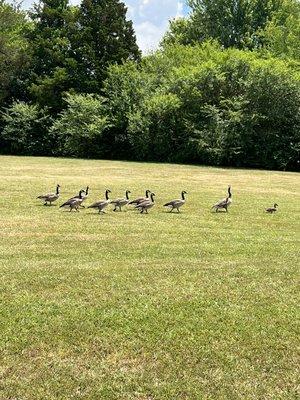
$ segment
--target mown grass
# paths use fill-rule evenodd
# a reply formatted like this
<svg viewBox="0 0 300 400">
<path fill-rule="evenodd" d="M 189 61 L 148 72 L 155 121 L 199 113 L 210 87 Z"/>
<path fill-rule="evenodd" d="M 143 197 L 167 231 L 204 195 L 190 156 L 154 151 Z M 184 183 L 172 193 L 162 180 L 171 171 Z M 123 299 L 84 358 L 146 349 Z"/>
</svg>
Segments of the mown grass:
<svg viewBox="0 0 300 400">
<path fill-rule="evenodd" d="M 17 400 L 72 399 L 134 399 L 138 400 L 175 399 L 299 399 L 299 355 L 297 351 L 299 328 L 298 300 L 300 183 L 299 174 L 293 173 L 207 168 L 192 166 L 39 158 L 1 157 L 0 170 L 1 193 L 0 206 L 1 305 L 0 310 L 0 398 Z M 145 216 L 132 211 L 99 215 L 93 210 L 70 213 L 55 206 L 45 207 L 36 199 L 37 195 L 54 189 L 58 182 L 63 188 L 60 202 L 89 184 L 91 188 L 89 203 L 100 198 L 107 187 L 119 198 L 128 187 L 136 197 L 149 188 L 156 193 L 157 205 Z M 167 214 L 162 206 L 164 202 L 178 196 L 184 188 L 188 193 L 188 201 L 181 214 Z M 228 214 L 211 212 L 210 205 L 226 195 L 227 184 L 232 184 L 233 204 Z M 279 213 L 270 216 L 263 211 L 275 202 L 279 204 Z"/>
</svg>

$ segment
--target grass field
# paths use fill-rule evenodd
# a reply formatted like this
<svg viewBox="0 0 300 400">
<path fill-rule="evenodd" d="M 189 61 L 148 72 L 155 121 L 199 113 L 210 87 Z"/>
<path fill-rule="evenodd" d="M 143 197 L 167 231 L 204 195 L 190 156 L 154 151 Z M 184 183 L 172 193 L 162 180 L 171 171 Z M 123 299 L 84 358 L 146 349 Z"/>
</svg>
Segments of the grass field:
<svg viewBox="0 0 300 400">
<path fill-rule="evenodd" d="M 208 168 L 175 165 L 12 157 L 0 157 L 0 236 L 0 285 L 1 293 L 0 320 L 0 400 L 105 399 L 131 400 L 218 399 L 299 399 L 299 354 L 297 350 L 299 334 L 299 300 L 300 174 L 291 173 Z M 71 213 L 56 206 L 45 207 L 36 199 L 37 195 L 54 190 L 58 182 L 62 188 L 60 203 L 88 184 L 92 187 L 88 203 L 103 197 L 105 188 L 111 189 L 113 197 L 120 197 L 128 187 L 135 198 L 149 188 L 155 192 L 157 203 L 147 216 L 132 211 L 113 213 L 111 207 L 105 216 L 91 210 Z M 180 215 L 166 213 L 161 204 L 179 195 L 184 188 L 188 193 L 188 200 Z M 233 203 L 229 213 L 212 213 L 210 206 L 225 196 L 228 183 L 232 185 Z M 273 215 L 266 214 L 263 209 L 275 203 L 279 203 L 279 212 Z"/>
</svg>

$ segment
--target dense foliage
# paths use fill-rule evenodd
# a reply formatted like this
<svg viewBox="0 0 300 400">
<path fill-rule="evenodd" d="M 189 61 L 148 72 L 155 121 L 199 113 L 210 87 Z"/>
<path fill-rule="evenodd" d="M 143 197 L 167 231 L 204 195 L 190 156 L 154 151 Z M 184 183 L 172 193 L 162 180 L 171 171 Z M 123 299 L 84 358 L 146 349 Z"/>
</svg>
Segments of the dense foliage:
<svg viewBox="0 0 300 400">
<path fill-rule="evenodd" d="M 105 158 L 116 158 L 279 169 L 299 169 L 300 141 L 300 2 L 296 0 L 190 0 L 191 14 L 187 17 L 172 21 L 163 39 L 161 49 L 150 55 L 142 57 L 136 43 L 132 22 L 126 19 L 126 7 L 121 0 L 83 0 L 79 6 L 70 6 L 67 0 L 44 0 L 26 14 L 16 6 L 0 0 L 0 93 L 1 121 L 0 144 L 2 153 Z"/>
<path fill-rule="evenodd" d="M 218 165 L 251 166 L 268 168 L 296 168 L 299 155 L 300 101 L 300 84 L 299 75 L 288 63 L 271 58 L 262 58 L 260 54 L 232 49 L 222 50 L 216 44 L 206 44 L 201 46 L 188 47 L 184 46 L 173 46 L 144 59 L 142 65 L 138 67 L 132 64 L 112 68 L 106 84 L 106 95 L 111 106 L 111 120 L 115 127 L 119 127 L 124 141 L 124 130 L 134 158 L 141 159 L 200 163 Z"/>
</svg>

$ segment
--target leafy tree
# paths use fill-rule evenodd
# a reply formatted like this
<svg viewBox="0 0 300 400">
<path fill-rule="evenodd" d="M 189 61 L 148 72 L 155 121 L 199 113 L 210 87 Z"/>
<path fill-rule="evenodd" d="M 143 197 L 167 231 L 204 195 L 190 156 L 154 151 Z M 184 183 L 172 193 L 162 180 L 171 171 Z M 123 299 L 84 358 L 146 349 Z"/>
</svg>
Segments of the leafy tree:
<svg viewBox="0 0 300 400">
<path fill-rule="evenodd" d="M 137 45 L 131 21 L 126 20 L 126 14 L 127 10 L 123 2 L 116 0 L 83 0 L 80 6 L 78 17 L 78 31 L 73 37 L 72 46 L 74 50 L 74 54 L 78 64 L 77 68 L 78 84 L 76 88 L 79 92 L 89 92 L 100 93 L 104 80 L 107 75 L 107 69 L 110 64 L 119 64 L 127 60 L 138 60 L 140 57 L 140 52 Z"/>
<path fill-rule="evenodd" d="M 128 154 L 135 159 L 201 163 L 215 165 L 228 165 L 280 169 L 297 169 L 300 149 L 299 127 L 300 121 L 299 101 L 300 97 L 300 81 L 298 72 L 292 70 L 294 66 L 261 53 L 231 49 L 223 50 L 214 43 L 206 43 L 200 46 L 169 46 L 163 51 L 144 58 L 141 65 L 127 64 L 111 68 L 105 87 L 107 99 L 108 112 L 112 114 L 110 133 L 122 127 L 124 141 L 131 150 Z"/>
<path fill-rule="evenodd" d="M 74 86 L 74 82 L 72 70 L 76 65 L 74 58 L 72 58 L 69 34 L 70 25 L 74 23 L 74 14 L 73 9 L 68 6 L 68 0 L 43 0 L 35 6 L 30 15 L 34 23 L 34 29 L 27 35 L 30 42 L 31 59 L 30 74 L 28 81 L 28 88 L 33 100 L 42 106 L 48 106 L 55 114 L 63 108 L 63 95 Z"/>
<path fill-rule="evenodd" d="M 274 14 L 271 20 L 267 23 L 266 28 L 263 33 L 263 35 L 268 47 L 272 52 L 274 54 L 281 57 L 288 57 L 300 60 L 300 2 L 297 0 L 283 0 L 281 7 Z"/>
<path fill-rule="evenodd" d="M 26 19 L 26 15 L 17 4 L 9 4 L 4 0 L 0 0 L 0 107 L 5 105 L 14 97 L 18 95 L 20 90 L 20 80 L 22 69 L 26 66 L 28 59 L 26 53 L 28 46 L 24 36 L 25 29 L 29 28 L 29 24 Z"/>
<path fill-rule="evenodd" d="M 182 44 L 201 42 L 211 39 L 217 40 L 221 45 L 225 47 L 247 48 L 251 49 L 259 47 L 263 44 L 263 38 L 260 33 L 265 27 L 275 11 L 279 8 L 281 0 L 187 0 L 192 10 L 190 18 L 184 22 L 180 20 L 171 23 L 170 28 L 163 41 L 163 45 L 176 42 Z"/>
<path fill-rule="evenodd" d="M 187 17 L 182 17 L 171 20 L 169 23 L 169 26 L 167 31 L 164 35 L 160 44 L 163 47 L 165 47 L 176 44 L 188 45 L 199 41 L 199 38 L 197 30 L 194 26 L 191 18 Z"/>
<path fill-rule="evenodd" d="M 56 142 L 56 138 L 49 134 L 49 127 L 52 122 L 51 118 L 45 109 L 39 109 L 37 105 L 33 105 L 20 101 L 16 101 L 9 107 L 5 109 L 2 116 L 5 126 L 1 134 L 1 140 L 4 144 L 4 149 L 11 154 L 36 155 L 49 155 L 53 154 L 53 150 Z"/>
<path fill-rule="evenodd" d="M 85 95 L 75 94 L 67 94 L 65 100 L 68 108 L 61 112 L 51 128 L 51 133 L 58 138 L 60 146 L 60 154 L 71 156 L 90 157 L 101 156 L 105 155 L 104 135 L 105 131 L 108 126 L 108 120 L 106 116 L 103 98 L 90 94 Z"/>
</svg>

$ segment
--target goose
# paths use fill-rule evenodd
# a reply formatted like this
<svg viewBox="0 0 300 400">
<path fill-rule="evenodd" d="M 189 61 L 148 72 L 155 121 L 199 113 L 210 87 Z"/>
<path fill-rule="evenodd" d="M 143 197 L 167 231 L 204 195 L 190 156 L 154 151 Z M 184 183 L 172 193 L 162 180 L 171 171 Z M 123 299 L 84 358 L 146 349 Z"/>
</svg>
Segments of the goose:
<svg viewBox="0 0 300 400">
<path fill-rule="evenodd" d="M 154 198 L 155 194 L 153 193 L 151 193 L 150 198 L 136 205 L 135 208 L 139 209 L 142 214 L 145 210 L 148 215 L 148 209 L 152 208 L 154 205 Z"/>
<path fill-rule="evenodd" d="M 82 201 L 80 205 L 80 207 L 86 208 L 85 207 L 82 203 L 86 200 L 89 194 L 89 185 L 88 187 L 87 185 L 86 190 L 83 190 L 82 188 Z M 68 200 L 79 198 L 79 195 L 77 195 L 75 196 Z"/>
<path fill-rule="evenodd" d="M 83 195 L 81 194 L 85 192 L 82 188 L 79 192 L 79 195 L 72 198 L 68 200 L 60 206 L 60 208 L 65 207 L 69 207 L 70 209 L 70 213 L 74 208 L 78 213 L 79 211 L 79 209 L 78 209 L 84 199 Z"/>
<path fill-rule="evenodd" d="M 278 204 L 276 203 L 275 202 L 274 206 L 266 209 L 266 212 L 271 213 L 275 213 L 277 210 Z"/>
<path fill-rule="evenodd" d="M 173 200 L 165 204 L 164 203 L 164 207 L 171 207 L 170 213 L 171 212 L 175 209 L 177 209 L 177 212 L 180 212 L 179 208 L 183 206 L 184 205 L 186 201 L 185 196 L 187 193 L 186 191 L 182 191 L 181 194 L 181 199 L 179 199 Z"/>
<path fill-rule="evenodd" d="M 110 202 L 110 200 L 108 194 L 109 193 L 111 193 L 112 192 L 108 189 L 106 189 L 105 194 L 105 200 L 102 200 L 94 203 L 87 208 L 98 208 L 100 214 L 101 212 L 104 213 L 106 213 L 102 210 L 107 207 Z"/>
<path fill-rule="evenodd" d="M 122 206 L 124 206 L 128 204 L 129 202 L 129 196 L 128 196 L 131 192 L 128 190 L 126 190 L 125 194 L 125 198 L 121 198 L 111 201 L 111 204 L 115 204 L 113 205 L 115 206 L 113 211 L 117 211 L 117 206 L 119 209 L 119 211 L 122 211 Z"/>
<path fill-rule="evenodd" d="M 46 206 L 48 202 L 51 207 L 52 203 L 52 202 L 56 201 L 59 198 L 60 194 L 60 186 L 58 183 L 56 187 L 56 192 L 54 193 L 50 193 L 45 195 L 41 195 L 36 198 L 44 201 L 45 202 L 44 205 Z"/>
<path fill-rule="evenodd" d="M 228 208 L 232 202 L 232 198 L 231 187 L 230 185 L 228 188 L 228 196 L 225 198 L 221 200 L 212 207 L 216 209 L 216 213 L 219 209 L 225 209 L 226 212 L 228 212 Z"/>
<path fill-rule="evenodd" d="M 136 205 L 141 203 L 141 202 L 145 201 L 149 199 L 149 195 L 151 192 L 150 190 L 146 190 L 145 197 L 140 197 L 136 199 L 129 202 L 128 204 L 136 204 Z"/>
</svg>

